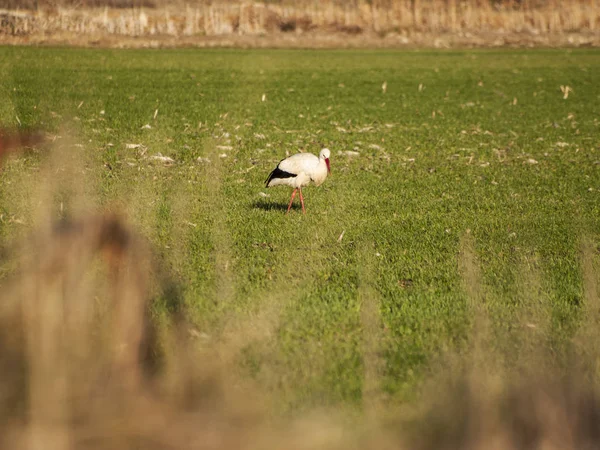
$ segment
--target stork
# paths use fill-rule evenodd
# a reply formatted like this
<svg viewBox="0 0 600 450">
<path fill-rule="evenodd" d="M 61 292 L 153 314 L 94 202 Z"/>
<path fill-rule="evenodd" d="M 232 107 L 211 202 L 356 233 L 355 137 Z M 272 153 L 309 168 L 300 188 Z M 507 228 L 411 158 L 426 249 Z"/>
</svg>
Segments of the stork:
<svg viewBox="0 0 600 450">
<path fill-rule="evenodd" d="M 311 181 L 318 186 L 324 182 L 330 172 L 330 165 L 329 161 L 330 153 L 329 149 L 323 148 L 318 157 L 310 153 L 299 153 L 291 156 L 280 161 L 276 168 L 270 173 L 265 183 L 266 187 L 270 187 L 280 185 L 290 186 L 293 190 L 286 214 L 289 212 L 297 192 L 299 193 L 302 209 L 304 214 L 306 213 L 301 188 L 307 186 Z"/>
</svg>

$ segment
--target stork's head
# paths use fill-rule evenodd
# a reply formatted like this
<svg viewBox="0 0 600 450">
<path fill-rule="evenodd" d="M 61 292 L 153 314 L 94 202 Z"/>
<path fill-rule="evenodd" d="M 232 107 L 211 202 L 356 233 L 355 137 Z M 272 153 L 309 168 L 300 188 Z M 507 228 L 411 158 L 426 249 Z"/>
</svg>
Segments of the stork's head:
<svg viewBox="0 0 600 450">
<path fill-rule="evenodd" d="M 330 166 L 329 157 L 330 159 L 330 150 L 326 148 L 323 148 L 320 153 L 320 159 L 324 160 L 327 166 L 328 172 L 331 173 Z"/>
</svg>

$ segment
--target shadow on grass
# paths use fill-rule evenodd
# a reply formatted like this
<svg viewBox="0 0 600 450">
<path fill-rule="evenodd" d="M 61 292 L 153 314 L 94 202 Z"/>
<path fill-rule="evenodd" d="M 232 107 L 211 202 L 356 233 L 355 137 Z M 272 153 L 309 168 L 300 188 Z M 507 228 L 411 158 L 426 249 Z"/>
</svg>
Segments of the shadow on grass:
<svg viewBox="0 0 600 450">
<path fill-rule="evenodd" d="M 288 203 L 275 202 L 263 200 L 258 200 L 253 203 L 253 208 L 257 209 L 261 209 L 265 211 L 271 211 L 275 210 L 280 211 L 287 211 Z M 291 210 L 301 210 L 301 206 L 299 205 L 293 204 Z"/>
</svg>

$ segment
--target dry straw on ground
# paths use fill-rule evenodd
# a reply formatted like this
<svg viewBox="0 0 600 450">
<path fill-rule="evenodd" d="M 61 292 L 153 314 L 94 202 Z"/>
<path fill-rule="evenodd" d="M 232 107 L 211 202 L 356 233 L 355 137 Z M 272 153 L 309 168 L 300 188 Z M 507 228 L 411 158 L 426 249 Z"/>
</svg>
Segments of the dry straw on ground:
<svg viewBox="0 0 600 450">
<path fill-rule="evenodd" d="M 83 43 L 116 44 L 116 38 L 124 45 L 137 45 L 130 38 L 149 45 L 242 45 L 257 46 L 424 45 L 429 46 L 529 44 L 595 45 L 599 43 L 600 21 L 600 3 L 596 0 L 561 1 L 557 0 L 500 0 L 496 1 L 468 0 L 391 0 L 340 2 L 283 2 L 195 1 L 174 4 L 87 2 L 30 3 L 4 0 L 4 6 L 12 9 L 0 10 L 0 40 L 15 42 L 39 41 L 44 35 L 46 40 L 61 40 Z M 284 35 L 286 39 L 269 40 L 264 37 Z M 19 3 L 32 9 L 17 9 Z"/>
</svg>

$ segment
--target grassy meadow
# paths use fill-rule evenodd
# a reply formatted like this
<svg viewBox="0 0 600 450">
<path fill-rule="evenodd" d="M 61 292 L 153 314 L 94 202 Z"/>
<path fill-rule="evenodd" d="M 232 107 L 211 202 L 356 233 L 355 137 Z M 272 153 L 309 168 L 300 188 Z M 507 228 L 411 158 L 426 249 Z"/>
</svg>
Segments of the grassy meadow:
<svg viewBox="0 0 600 450">
<path fill-rule="evenodd" d="M 593 50 L 447 51 L 99 50 L 0 47 L 0 122 L 6 127 L 43 128 L 53 140 L 51 151 L 38 150 L 6 160 L 0 178 L 0 235 L 4 246 L 28 235 L 48 220 L 39 208 L 45 205 L 56 220 L 108 209 L 122 214 L 149 243 L 162 265 L 176 282 L 176 290 L 158 295 L 152 305 L 152 319 L 166 327 L 173 312 L 182 312 L 190 325 L 186 332 L 198 348 L 216 348 L 234 375 L 270 393 L 274 410 L 284 413 L 322 407 L 340 407 L 358 410 L 380 405 L 402 405 L 416 399 L 446 354 L 469 354 L 477 318 L 484 314 L 490 330 L 489 350 L 501 352 L 506 366 L 517 365 L 533 341 L 541 344 L 557 367 L 567 367 L 588 303 L 597 300 L 600 229 L 600 52 Z M 332 174 L 320 188 L 305 188 L 306 216 L 297 204 L 287 216 L 288 188 L 264 188 L 264 179 L 279 160 L 300 150 L 317 154 L 322 147 L 330 148 Z M 2 276 L 10 276 L 15 264 L 4 262 Z"/>
</svg>

